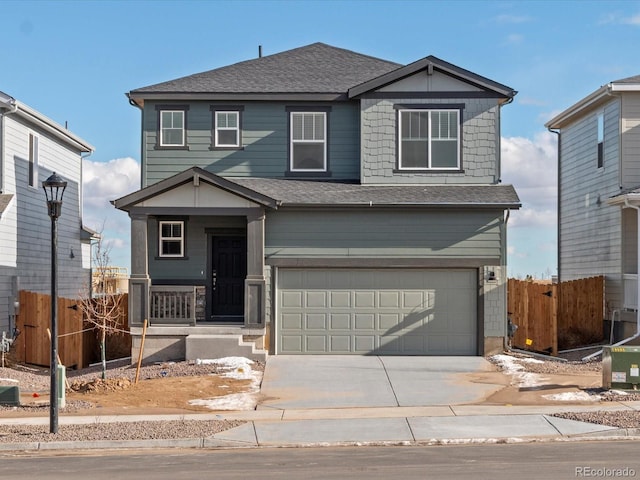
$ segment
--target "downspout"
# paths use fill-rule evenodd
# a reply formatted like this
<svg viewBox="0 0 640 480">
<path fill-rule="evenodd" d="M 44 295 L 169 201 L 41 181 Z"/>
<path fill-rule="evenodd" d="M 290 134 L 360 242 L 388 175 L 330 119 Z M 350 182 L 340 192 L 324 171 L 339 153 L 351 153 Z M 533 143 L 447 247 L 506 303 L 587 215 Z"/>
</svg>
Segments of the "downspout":
<svg viewBox="0 0 640 480">
<path fill-rule="evenodd" d="M 499 134 L 497 137 L 498 144 L 497 147 L 497 151 L 499 155 L 499 160 L 497 163 L 497 169 L 496 173 L 497 183 L 502 183 L 501 174 L 501 137 Z M 498 123 L 499 123 L 497 131 L 501 130 L 500 126 L 501 120 L 501 111 L 502 107 L 509 104 L 513 102 L 514 96 L 510 97 L 503 103 L 498 106 Z"/>
<path fill-rule="evenodd" d="M 146 135 L 144 127 L 144 108 L 139 105 L 138 103 L 129 97 L 128 98 L 129 104 L 139 109 L 141 113 L 141 124 L 140 155 L 140 188 L 144 188 L 146 185 L 146 175 L 144 174 L 144 170 L 146 167 L 145 162 L 145 137 Z"/>
<path fill-rule="evenodd" d="M 557 213 L 556 226 L 557 236 L 556 247 L 557 263 L 556 267 L 558 282 L 561 282 L 561 275 L 560 248 L 561 234 L 560 226 L 561 210 L 561 204 L 560 200 L 561 192 L 560 171 L 561 147 L 561 134 L 559 129 L 555 130 L 551 128 L 547 128 L 549 132 L 557 135 L 557 196 L 556 207 Z"/>
</svg>

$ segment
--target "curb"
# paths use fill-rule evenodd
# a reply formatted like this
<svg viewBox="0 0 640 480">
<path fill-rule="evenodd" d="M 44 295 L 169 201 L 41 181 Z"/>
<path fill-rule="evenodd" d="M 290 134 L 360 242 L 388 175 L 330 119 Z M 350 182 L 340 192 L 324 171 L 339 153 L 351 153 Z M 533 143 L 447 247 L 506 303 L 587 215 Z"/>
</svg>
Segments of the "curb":
<svg viewBox="0 0 640 480">
<path fill-rule="evenodd" d="M 608 431 L 572 436 L 538 437 L 516 437 L 435 439 L 415 441 L 362 441 L 291 443 L 261 445 L 256 443 L 222 440 L 209 437 L 204 438 L 130 440 L 96 441 L 83 442 L 73 441 L 29 442 L 0 444 L 0 453 L 19 451 L 30 452 L 68 450 L 111 450 L 134 449 L 212 449 L 216 448 L 235 449 L 262 448 L 306 448 L 359 446 L 363 447 L 382 446 L 435 446 L 458 445 L 482 445 L 569 442 L 613 440 L 627 441 L 632 439 L 640 441 L 640 428 L 616 429 Z"/>
</svg>

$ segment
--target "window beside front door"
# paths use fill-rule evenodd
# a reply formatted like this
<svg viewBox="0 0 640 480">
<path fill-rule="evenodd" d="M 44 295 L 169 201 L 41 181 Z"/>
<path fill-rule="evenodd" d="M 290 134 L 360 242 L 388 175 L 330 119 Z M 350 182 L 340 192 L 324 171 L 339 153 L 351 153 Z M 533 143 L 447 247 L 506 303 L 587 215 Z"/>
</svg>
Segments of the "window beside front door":
<svg viewBox="0 0 640 480">
<path fill-rule="evenodd" d="M 323 172 L 327 171 L 326 112 L 290 112 L 290 170 L 293 172 Z"/>
<path fill-rule="evenodd" d="M 184 221 L 159 221 L 159 257 L 184 257 Z"/>
<path fill-rule="evenodd" d="M 456 109 L 400 109 L 398 113 L 398 142 L 399 170 L 460 170 L 460 111 Z"/>
</svg>

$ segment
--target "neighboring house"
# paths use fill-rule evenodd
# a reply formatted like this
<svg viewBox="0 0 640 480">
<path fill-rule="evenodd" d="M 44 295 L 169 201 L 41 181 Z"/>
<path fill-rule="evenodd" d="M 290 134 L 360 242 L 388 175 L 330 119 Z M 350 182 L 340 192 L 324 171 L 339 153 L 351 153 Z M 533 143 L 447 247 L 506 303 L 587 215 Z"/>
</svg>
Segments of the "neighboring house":
<svg viewBox="0 0 640 480">
<path fill-rule="evenodd" d="M 151 321 L 143 344 L 146 359 L 208 358 L 236 354 L 263 358 L 266 350 L 274 354 L 482 355 L 503 349 L 506 328 L 506 238 L 508 211 L 521 206 L 513 186 L 500 184 L 500 108 L 515 96 L 515 90 L 431 56 L 405 66 L 319 43 L 130 91 L 128 97 L 142 112 L 142 189 L 113 202 L 131 216 L 132 261 L 129 294 L 134 358 L 138 358 L 143 320 Z M 245 345 L 255 341 L 257 353 Z"/>
<path fill-rule="evenodd" d="M 58 292 L 60 297 L 75 298 L 89 287 L 90 257 L 90 238 L 94 232 L 83 228 L 81 219 L 82 209 L 82 154 L 90 154 L 94 149 L 90 144 L 32 108 L 0 91 L 0 331 L 11 335 L 17 310 L 18 290 L 46 293 L 51 292 L 51 220 L 48 213 L 42 182 L 55 172 L 64 178 L 68 183 L 63 199 L 62 214 L 58 221 Z"/>
<path fill-rule="evenodd" d="M 560 282 L 597 275 L 605 276 L 606 320 L 624 320 L 624 337 L 636 333 L 636 313 L 638 301 L 638 219 L 640 204 L 640 160 L 638 156 L 640 141 L 640 75 L 606 84 L 550 120 L 545 126 L 558 134 L 558 272 Z"/>
</svg>

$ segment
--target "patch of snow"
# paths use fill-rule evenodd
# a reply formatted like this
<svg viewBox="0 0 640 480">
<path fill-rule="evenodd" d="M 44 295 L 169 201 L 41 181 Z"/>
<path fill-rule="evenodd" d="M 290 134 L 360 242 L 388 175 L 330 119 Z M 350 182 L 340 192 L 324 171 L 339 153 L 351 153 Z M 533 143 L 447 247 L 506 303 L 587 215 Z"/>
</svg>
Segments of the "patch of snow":
<svg viewBox="0 0 640 480">
<path fill-rule="evenodd" d="M 250 365 L 255 362 L 244 357 L 226 357 L 215 359 L 197 359 L 195 364 L 215 364 L 223 368 L 228 370 L 220 375 L 224 377 L 242 380 L 251 380 L 246 392 L 230 394 L 215 398 L 191 400 L 188 402 L 192 405 L 204 406 L 212 410 L 250 410 L 255 409 L 257 402 L 257 395 L 260 389 L 260 385 L 262 378 L 262 372 L 253 370 Z"/>
<path fill-rule="evenodd" d="M 237 393 L 209 399 L 190 400 L 189 404 L 194 405 L 203 406 L 212 410 L 250 410 L 254 409 L 257 403 L 257 394 L 246 392 L 244 393 Z"/>
<path fill-rule="evenodd" d="M 540 386 L 542 381 L 546 380 L 546 378 L 542 377 L 538 374 L 524 371 L 524 366 L 517 362 L 525 360 L 507 355 L 499 354 L 491 357 L 495 362 L 499 364 L 502 370 L 513 377 L 515 382 L 520 387 L 530 388 L 533 387 Z M 540 360 L 526 359 L 527 360 L 534 360 L 534 363 Z"/>
<path fill-rule="evenodd" d="M 555 394 L 543 395 L 543 398 L 556 401 L 564 401 L 568 402 L 581 401 L 579 402 L 591 401 L 595 402 L 600 400 L 600 397 L 597 395 L 591 395 L 583 391 L 577 392 L 566 392 Z"/>
</svg>

